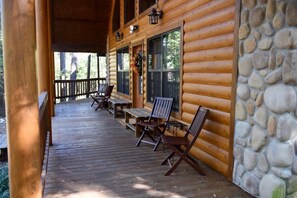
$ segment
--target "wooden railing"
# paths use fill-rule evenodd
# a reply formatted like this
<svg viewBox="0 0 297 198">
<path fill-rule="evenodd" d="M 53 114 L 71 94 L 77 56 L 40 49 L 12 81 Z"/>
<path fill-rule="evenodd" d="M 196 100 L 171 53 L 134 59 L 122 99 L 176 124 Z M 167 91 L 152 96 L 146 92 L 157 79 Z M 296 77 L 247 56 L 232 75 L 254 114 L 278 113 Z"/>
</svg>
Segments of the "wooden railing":
<svg viewBox="0 0 297 198">
<path fill-rule="evenodd" d="M 90 94 L 95 93 L 98 91 L 98 85 L 101 84 L 105 84 L 106 82 L 106 78 L 92 78 L 90 79 L 68 80 L 56 80 L 54 81 L 55 85 L 55 99 L 58 100 L 56 99 L 66 100 L 66 98 L 68 98 L 74 100 L 77 96 L 81 96 L 86 95 L 87 99 L 88 98 Z"/>
</svg>

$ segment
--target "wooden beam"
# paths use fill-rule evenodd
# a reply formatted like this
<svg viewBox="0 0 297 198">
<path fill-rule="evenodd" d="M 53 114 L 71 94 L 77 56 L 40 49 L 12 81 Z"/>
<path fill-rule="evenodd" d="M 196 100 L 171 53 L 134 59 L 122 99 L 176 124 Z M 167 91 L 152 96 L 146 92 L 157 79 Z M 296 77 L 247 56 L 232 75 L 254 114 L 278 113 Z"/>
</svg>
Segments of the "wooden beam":
<svg viewBox="0 0 297 198">
<path fill-rule="evenodd" d="M 2 0 L 3 12 L 3 45 L 5 73 L 6 114 L 7 118 L 8 140 L 9 179 L 10 185 L 10 196 L 16 198 L 22 197 L 35 198 L 42 197 L 41 188 L 41 178 L 40 145 L 39 122 L 38 93 L 35 57 L 36 46 L 35 27 L 35 0 Z"/>
</svg>

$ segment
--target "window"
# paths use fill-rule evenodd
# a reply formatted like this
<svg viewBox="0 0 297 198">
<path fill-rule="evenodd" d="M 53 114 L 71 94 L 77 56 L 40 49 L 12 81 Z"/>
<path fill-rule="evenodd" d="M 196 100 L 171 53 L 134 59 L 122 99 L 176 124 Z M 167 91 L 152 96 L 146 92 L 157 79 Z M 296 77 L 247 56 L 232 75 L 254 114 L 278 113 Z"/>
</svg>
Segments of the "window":
<svg viewBox="0 0 297 198">
<path fill-rule="evenodd" d="M 117 91 L 124 94 L 129 95 L 129 67 L 130 69 L 129 62 L 129 50 L 128 46 L 117 51 Z"/>
<path fill-rule="evenodd" d="M 150 7 L 155 4 L 155 0 L 139 0 L 139 13 L 141 13 Z"/>
<path fill-rule="evenodd" d="M 181 43 L 180 34 L 180 29 L 175 29 L 175 30 L 168 32 L 149 40 L 148 43 L 148 78 L 147 82 L 148 86 L 147 92 L 148 96 L 148 101 L 153 102 L 154 98 L 158 96 L 169 97 L 175 98 L 174 99 L 173 111 L 179 111 L 179 101 L 180 79 L 180 41 Z"/>
<path fill-rule="evenodd" d="M 135 0 L 125 0 L 124 3 L 124 22 L 125 24 L 132 20 L 135 16 Z"/>
<path fill-rule="evenodd" d="M 120 28 L 120 0 L 116 0 L 114 9 L 113 18 L 112 28 L 113 32 L 114 32 Z"/>
</svg>

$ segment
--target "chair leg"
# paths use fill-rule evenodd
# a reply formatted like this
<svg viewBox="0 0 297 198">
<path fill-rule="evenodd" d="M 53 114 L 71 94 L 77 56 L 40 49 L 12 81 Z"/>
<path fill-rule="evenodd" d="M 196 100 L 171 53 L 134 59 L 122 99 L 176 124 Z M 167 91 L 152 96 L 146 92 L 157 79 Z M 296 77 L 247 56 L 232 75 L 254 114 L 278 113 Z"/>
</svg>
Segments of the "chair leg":
<svg viewBox="0 0 297 198">
<path fill-rule="evenodd" d="M 165 165 L 167 162 L 169 160 L 176 154 L 172 151 L 163 161 L 161 164 L 161 165 Z"/>
<path fill-rule="evenodd" d="M 183 159 L 180 157 L 173 165 L 164 175 L 167 176 L 169 176 L 178 166 L 182 161 Z"/>
<path fill-rule="evenodd" d="M 154 151 L 156 151 L 158 147 L 161 142 L 161 138 L 160 136 L 153 150 Z"/>
<path fill-rule="evenodd" d="M 144 137 L 145 133 L 145 131 L 143 131 L 136 145 L 137 148 L 139 146 L 141 142 Z"/>
<path fill-rule="evenodd" d="M 95 101 L 94 99 L 91 105 L 91 107 L 94 105 Z"/>
</svg>

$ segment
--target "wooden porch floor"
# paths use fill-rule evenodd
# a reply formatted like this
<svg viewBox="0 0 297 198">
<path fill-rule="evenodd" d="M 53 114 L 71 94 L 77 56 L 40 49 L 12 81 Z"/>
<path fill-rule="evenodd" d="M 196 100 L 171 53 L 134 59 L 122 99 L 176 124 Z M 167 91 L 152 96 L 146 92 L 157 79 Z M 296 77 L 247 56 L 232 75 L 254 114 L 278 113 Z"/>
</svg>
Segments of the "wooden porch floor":
<svg viewBox="0 0 297 198">
<path fill-rule="evenodd" d="M 168 151 L 166 148 L 162 152 L 162 144 L 157 151 L 153 152 L 151 146 L 143 144 L 139 147 L 135 147 L 136 139 L 132 130 L 127 130 L 105 110 L 95 112 L 94 108 L 90 107 L 91 101 L 84 101 L 84 102 L 61 104 L 63 105 L 56 105 L 56 116 L 53 120 L 53 141 L 54 145 L 50 148 L 48 171 L 46 178 L 45 193 L 45 198 L 55 198 L 64 197 L 68 198 L 99 197 L 196 197 L 205 197 L 251 197 L 236 186 L 229 182 L 222 176 L 204 165 L 201 166 L 205 170 L 206 176 L 200 176 L 184 162 L 171 176 L 163 176 L 168 167 L 159 165 Z"/>
</svg>

